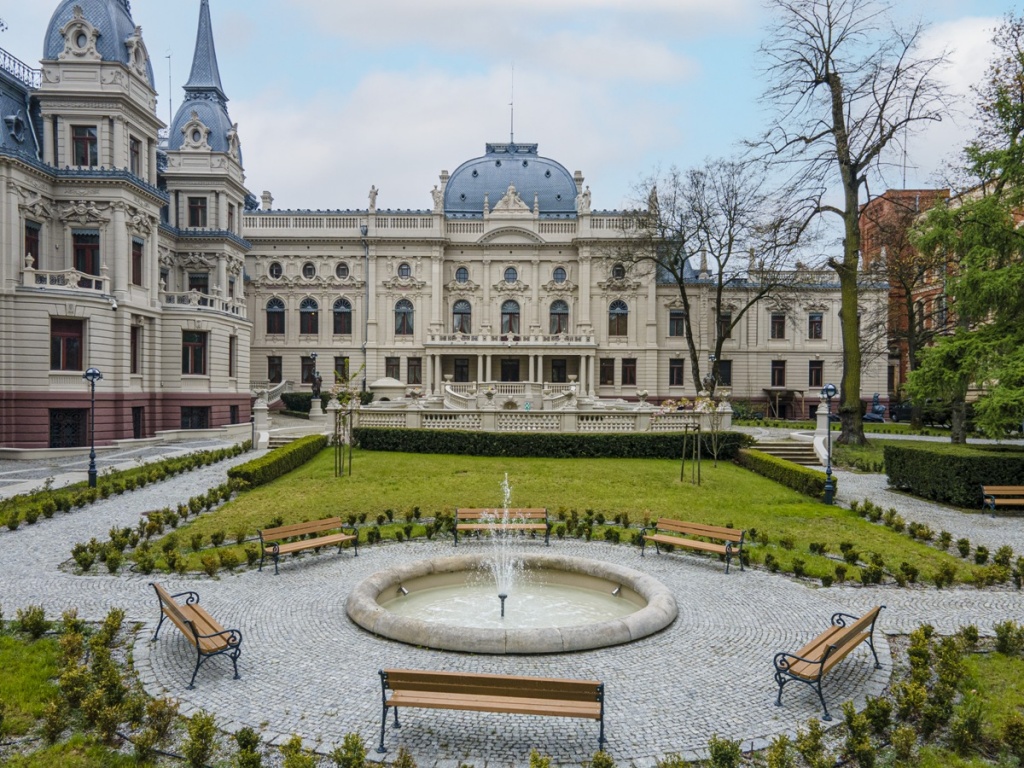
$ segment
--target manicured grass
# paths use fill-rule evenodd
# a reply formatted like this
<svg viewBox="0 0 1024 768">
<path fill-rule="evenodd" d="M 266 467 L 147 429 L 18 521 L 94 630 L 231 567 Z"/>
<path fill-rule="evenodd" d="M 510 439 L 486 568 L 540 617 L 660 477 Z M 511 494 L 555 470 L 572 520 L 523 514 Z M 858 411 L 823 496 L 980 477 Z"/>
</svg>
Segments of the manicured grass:
<svg viewBox="0 0 1024 768">
<path fill-rule="evenodd" d="M 840 542 L 852 542 L 866 562 L 869 553 L 879 553 L 891 571 L 904 561 L 919 569 L 924 581 L 944 562 L 954 563 L 959 580 L 969 580 L 972 566 L 931 546 L 862 519 L 848 509 L 826 506 L 727 462 L 703 461 L 701 486 L 690 483 L 690 466 L 681 482 L 679 462 L 664 460 L 580 459 L 520 459 L 384 453 L 355 451 L 352 477 L 334 478 L 332 450 L 326 450 L 306 465 L 268 485 L 247 492 L 213 512 L 178 527 L 177 537 L 181 551 L 187 554 L 190 535 L 200 532 L 208 545 L 211 532 L 225 531 L 229 544 L 241 526 L 252 536 L 279 515 L 285 524 L 329 516 L 367 513 L 367 528 L 387 509 L 393 509 L 397 523 L 418 506 L 424 518 L 452 512 L 457 506 L 492 507 L 501 505 L 500 483 L 507 471 L 512 489 L 512 506 L 546 506 L 553 516 L 574 509 L 582 516 L 589 508 L 609 519 L 627 512 L 635 528 L 640 521 L 667 517 L 732 526 L 768 535 L 769 544 L 749 548 L 755 561 L 760 561 L 768 551 L 788 570 L 794 557 L 804 560 L 808 576 L 832 575 L 838 560 L 808 552 L 810 542 L 827 544 L 827 553 L 838 555 Z M 191 567 L 199 568 L 198 555 L 191 554 Z M 849 578 L 857 578 L 858 569 L 850 567 Z"/>
<path fill-rule="evenodd" d="M 42 748 L 29 754 L 12 756 L 4 765 L 8 768 L 126 768 L 138 765 L 131 754 L 120 753 L 95 742 L 90 738 L 81 734 L 75 734 L 65 742 Z"/>
<path fill-rule="evenodd" d="M 7 706 L 4 731 L 7 735 L 21 736 L 29 731 L 37 718 L 41 717 L 46 704 L 55 697 L 57 689 L 53 682 L 58 672 L 59 649 L 55 640 L 45 638 L 34 642 L 25 640 L 20 636 L 0 634 L 0 669 L 4 670 L 0 677 L 0 698 Z"/>
</svg>

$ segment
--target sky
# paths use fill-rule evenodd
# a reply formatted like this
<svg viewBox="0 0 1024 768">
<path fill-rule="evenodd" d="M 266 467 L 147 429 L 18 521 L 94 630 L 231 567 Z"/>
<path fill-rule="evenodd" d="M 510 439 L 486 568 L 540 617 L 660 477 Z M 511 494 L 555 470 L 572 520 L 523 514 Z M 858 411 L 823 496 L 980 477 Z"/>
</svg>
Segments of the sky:
<svg viewBox="0 0 1024 768">
<path fill-rule="evenodd" d="M 597 210 L 630 207 L 642 180 L 661 169 L 693 167 L 707 158 L 736 155 L 742 142 L 764 131 L 772 112 L 760 97 L 766 86 L 757 55 L 771 18 L 759 0 L 465 0 L 209 0 L 221 74 L 231 118 L 239 124 L 248 188 L 258 196 L 269 189 L 279 209 L 365 209 L 370 186 L 379 188 L 378 209 L 428 209 L 438 174 L 484 153 L 486 142 L 538 143 L 540 153 L 584 174 Z M 940 186 L 942 171 L 970 135 L 971 84 L 981 79 L 991 55 L 990 34 L 1006 13 L 1022 9 L 1004 0 L 899 0 L 897 18 L 910 23 L 920 19 L 930 24 L 922 43 L 926 54 L 949 48 L 952 63 L 941 73 L 960 108 L 910 143 L 905 164 L 884 180 L 888 187 Z M 131 9 L 155 65 L 161 120 L 180 105 L 194 47 L 200 0 L 133 0 Z M 9 28 L 0 34 L 0 46 L 32 67 L 38 67 L 45 31 L 57 0 L 0 0 L 0 14 Z"/>
</svg>

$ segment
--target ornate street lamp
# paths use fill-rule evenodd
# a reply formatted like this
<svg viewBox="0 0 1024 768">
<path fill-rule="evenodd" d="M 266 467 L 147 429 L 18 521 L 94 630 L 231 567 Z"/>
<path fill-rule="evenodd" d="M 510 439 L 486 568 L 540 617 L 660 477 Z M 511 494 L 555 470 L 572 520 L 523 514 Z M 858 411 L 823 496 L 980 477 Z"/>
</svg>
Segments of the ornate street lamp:
<svg viewBox="0 0 1024 768">
<path fill-rule="evenodd" d="M 103 379 L 103 375 L 99 369 L 94 367 L 89 367 L 82 376 L 90 383 L 91 391 L 90 426 L 90 461 L 88 471 L 88 484 L 90 488 L 95 488 L 97 484 L 97 475 L 95 445 L 95 392 L 96 382 Z"/>
<path fill-rule="evenodd" d="M 821 397 L 825 399 L 827 404 L 827 455 L 826 482 L 824 492 L 824 504 L 833 505 L 833 500 L 835 488 L 832 476 L 831 459 L 831 402 L 837 393 L 837 389 L 834 384 L 829 383 L 824 386 L 821 391 Z"/>
</svg>

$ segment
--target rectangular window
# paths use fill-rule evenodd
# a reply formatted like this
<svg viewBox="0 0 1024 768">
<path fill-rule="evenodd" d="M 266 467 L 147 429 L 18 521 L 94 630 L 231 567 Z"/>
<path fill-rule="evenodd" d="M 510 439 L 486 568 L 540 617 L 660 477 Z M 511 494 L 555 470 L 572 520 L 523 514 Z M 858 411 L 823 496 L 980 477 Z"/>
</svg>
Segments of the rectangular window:
<svg viewBox="0 0 1024 768">
<path fill-rule="evenodd" d="M 346 356 L 336 356 L 334 359 L 334 373 L 337 380 L 347 381 L 349 377 L 349 358 Z"/>
<path fill-rule="evenodd" d="M 302 384 L 311 384 L 313 380 L 316 369 L 315 358 L 308 356 L 303 356 L 301 359 L 301 372 L 300 379 Z"/>
<path fill-rule="evenodd" d="M 772 361 L 771 366 L 771 387 L 786 387 L 786 361 Z"/>
<path fill-rule="evenodd" d="M 183 331 L 182 342 L 182 375 L 206 375 L 206 364 L 207 332 L 193 331 Z"/>
<path fill-rule="evenodd" d="M 132 244 L 131 269 L 131 276 L 132 284 L 139 286 L 143 285 L 144 246 L 141 241 L 133 239 Z"/>
<path fill-rule="evenodd" d="M 231 424 L 239 424 L 240 410 L 238 405 L 230 405 L 229 408 L 229 418 Z"/>
<path fill-rule="evenodd" d="M 51 370 L 82 371 L 84 328 L 83 320 L 53 318 L 50 322 L 51 328 Z"/>
<path fill-rule="evenodd" d="M 808 315 L 808 339 L 815 340 L 819 340 L 823 339 L 823 314 L 819 312 L 813 312 Z"/>
<path fill-rule="evenodd" d="M 267 361 L 267 375 L 268 381 L 272 384 L 281 383 L 283 380 L 283 371 L 282 358 L 279 356 L 268 356 Z"/>
<path fill-rule="evenodd" d="M 203 272 L 190 272 L 188 275 L 188 291 L 197 291 L 204 294 L 209 294 L 209 273 Z"/>
<path fill-rule="evenodd" d="M 133 439 L 143 439 L 145 431 L 144 427 L 145 421 L 145 409 L 141 406 L 133 406 L 131 410 L 132 416 Z"/>
<path fill-rule="evenodd" d="M 454 382 L 469 382 L 469 373 L 470 369 L 469 364 L 469 358 L 454 358 Z"/>
<path fill-rule="evenodd" d="M 718 320 L 718 337 L 725 339 L 731 338 L 732 328 L 732 313 L 729 312 L 719 313 Z"/>
<path fill-rule="evenodd" d="M 786 315 L 781 313 L 772 313 L 770 320 L 770 339 L 785 339 Z"/>
<path fill-rule="evenodd" d="M 74 268 L 79 272 L 90 275 L 100 275 L 100 237 L 98 232 L 91 232 L 79 231 L 73 233 Z"/>
<path fill-rule="evenodd" d="M 552 383 L 567 383 L 567 361 L 563 358 L 551 359 L 551 379 Z"/>
<path fill-rule="evenodd" d="M 208 429 L 210 425 L 210 407 L 183 406 L 181 409 L 181 429 Z"/>
<path fill-rule="evenodd" d="M 636 359 L 623 359 L 621 369 L 621 379 L 622 385 L 636 385 Z"/>
<path fill-rule="evenodd" d="M 417 357 L 418 358 L 409 358 L 407 362 L 407 383 L 411 385 L 418 385 L 422 384 L 422 359 Z"/>
<path fill-rule="evenodd" d="M 235 336 L 229 336 L 229 343 L 228 366 L 228 378 L 236 378 L 237 355 L 238 347 L 238 338 Z"/>
<path fill-rule="evenodd" d="M 599 385 L 614 385 L 615 381 L 614 375 L 615 367 L 615 361 L 611 358 L 601 358 L 599 362 Z"/>
<path fill-rule="evenodd" d="M 669 315 L 669 331 L 668 335 L 671 337 L 680 337 L 685 336 L 685 323 L 686 313 L 682 310 L 670 310 Z"/>
<path fill-rule="evenodd" d="M 207 226 L 207 199 L 204 197 L 188 197 L 188 226 L 194 228 L 203 228 Z"/>
<path fill-rule="evenodd" d="M 95 167 L 99 164 L 98 157 L 98 135 L 96 126 L 72 126 L 72 165 L 77 166 Z"/>
<path fill-rule="evenodd" d="M 228 297 L 233 300 L 236 296 L 236 282 L 234 278 L 229 278 L 228 285 Z"/>
<path fill-rule="evenodd" d="M 685 382 L 685 361 L 681 359 L 670 359 L 669 364 L 669 386 L 676 387 L 684 386 Z"/>
<path fill-rule="evenodd" d="M 809 361 L 808 376 L 808 386 L 811 388 L 820 388 L 824 385 L 823 372 L 823 361 L 817 360 Z"/>
<path fill-rule="evenodd" d="M 88 423 L 89 409 L 49 409 L 49 448 L 83 447 L 88 445 Z"/>
<path fill-rule="evenodd" d="M 732 360 L 719 360 L 718 365 L 719 369 L 718 384 L 725 386 L 732 386 Z"/>
<path fill-rule="evenodd" d="M 232 203 L 228 203 L 228 232 L 234 232 L 235 228 L 235 205 Z"/>
<path fill-rule="evenodd" d="M 143 326 L 133 325 L 130 331 L 130 374 L 142 374 L 142 356 Z"/>
<path fill-rule="evenodd" d="M 133 137 L 129 137 L 129 150 L 130 170 L 132 174 L 138 177 L 142 177 L 142 148 L 141 141 Z"/>
<path fill-rule="evenodd" d="M 385 357 L 385 376 L 393 379 L 400 380 L 400 358 L 396 357 Z"/>
<path fill-rule="evenodd" d="M 31 257 L 30 264 L 32 268 L 39 269 L 40 237 L 41 225 L 30 221 L 26 221 L 24 235 L 24 256 Z M 30 260 L 26 258 L 27 264 Z"/>
</svg>

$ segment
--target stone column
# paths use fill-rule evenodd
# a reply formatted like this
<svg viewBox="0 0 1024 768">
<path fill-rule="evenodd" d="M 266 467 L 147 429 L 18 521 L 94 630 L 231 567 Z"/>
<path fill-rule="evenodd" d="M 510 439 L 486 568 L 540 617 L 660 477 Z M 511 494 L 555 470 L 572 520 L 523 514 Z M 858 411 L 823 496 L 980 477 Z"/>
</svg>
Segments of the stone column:
<svg viewBox="0 0 1024 768">
<path fill-rule="evenodd" d="M 104 249 L 108 255 L 112 253 L 112 258 L 108 257 L 103 259 L 103 264 L 111 271 L 113 279 L 113 293 L 122 300 L 126 297 L 130 267 L 130 247 L 127 229 L 125 205 L 118 203 L 113 206 L 111 225 L 107 235 L 112 239 L 112 248 Z"/>
</svg>

